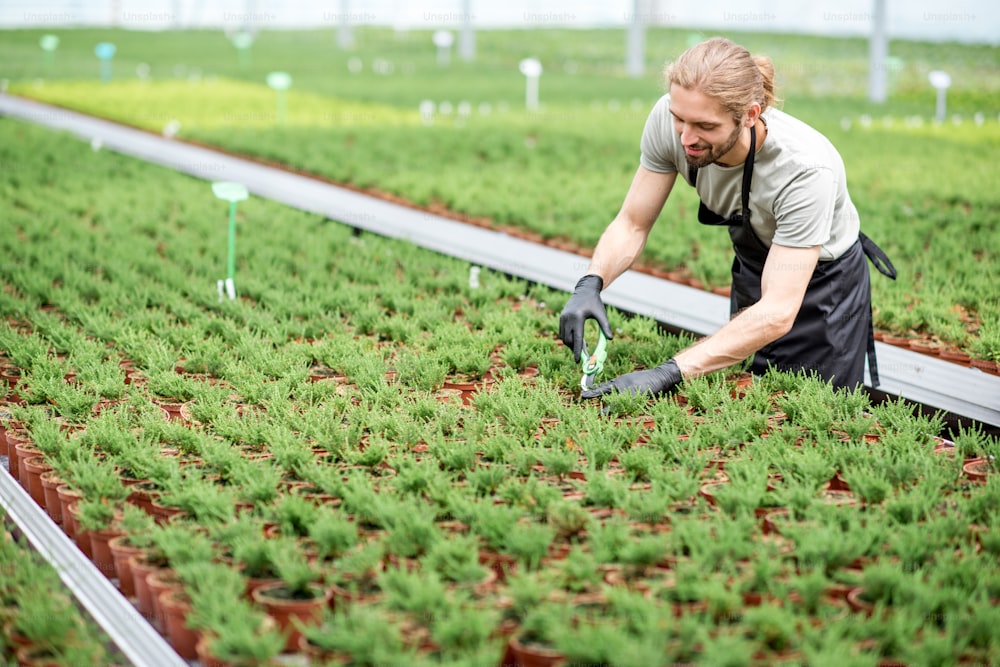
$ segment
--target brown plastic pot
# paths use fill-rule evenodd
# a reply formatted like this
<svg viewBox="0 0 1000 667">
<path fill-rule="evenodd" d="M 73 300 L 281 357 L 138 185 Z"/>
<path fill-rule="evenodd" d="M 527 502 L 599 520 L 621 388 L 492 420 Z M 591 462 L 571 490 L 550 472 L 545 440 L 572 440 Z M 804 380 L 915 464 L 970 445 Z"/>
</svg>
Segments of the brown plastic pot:
<svg viewBox="0 0 1000 667">
<path fill-rule="evenodd" d="M 162 610 L 164 631 L 171 646 L 180 657 L 187 660 L 192 660 L 197 658 L 196 646 L 201 634 L 188 626 L 187 619 L 192 609 L 191 600 L 181 587 L 164 591 L 158 599 Z"/>
<path fill-rule="evenodd" d="M 317 584 L 309 586 L 315 596 L 304 599 L 289 598 L 287 586 L 280 581 L 256 588 L 252 594 L 253 600 L 264 607 L 267 613 L 276 621 L 281 632 L 286 635 L 285 651 L 294 651 L 298 649 L 301 633 L 293 619 L 301 625 L 319 625 L 332 596 L 332 591 Z"/>
</svg>

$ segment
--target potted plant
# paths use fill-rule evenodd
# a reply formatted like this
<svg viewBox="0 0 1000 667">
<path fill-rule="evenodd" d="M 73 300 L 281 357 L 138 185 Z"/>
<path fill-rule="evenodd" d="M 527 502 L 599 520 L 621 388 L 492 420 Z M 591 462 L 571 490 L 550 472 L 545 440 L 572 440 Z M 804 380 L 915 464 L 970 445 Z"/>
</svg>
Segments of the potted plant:
<svg viewBox="0 0 1000 667">
<path fill-rule="evenodd" d="M 515 527 L 504 537 L 503 550 L 513 555 L 521 566 L 529 570 L 536 570 L 540 565 L 542 560 L 549 552 L 550 547 L 556 536 L 556 530 L 551 526 L 528 521 L 517 522 Z"/>
<path fill-rule="evenodd" d="M 196 645 L 196 653 L 200 662 L 207 667 L 212 666 L 252 667 L 278 664 L 276 660 L 286 644 L 286 639 L 267 615 L 246 602 L 238 599 L 217 599 L 217 603 L 225 606 L 224 612 L 218 614 L 210 613 L 209 618 L 203 621 L 205 630 Z M 196 601 L 194 608 L 200 614 L 204 614 L 205 602 L 200 608 Z"/>
<path fill-rule="evenodd" d="M 621 564 L 625 581 L 634 586 L 641 579 L 647 576 L 650 570 L 662 562 L 666 560 L 669 547 L 669 537 L 662 534 L 651 533 L 634 535 L 620 546 L 617 553 L 617 562 Z"/>
<path fill-rule="evenodd" d="M 239 531 L 230 535 L 220 536 L 224 548 L 228 548 L 233 565 L 239 568 L 246 579 L 246 596 L 251 597 L 254 590 L 258 587 L 278 582 L 280 579 L 276 564 L 273 560 L 274 549 L 269 546 L 270 540 L 262 539 L 262 531 L 256 532 L 249 530 L 254 524 L 248 523 L 242 525 Z"/>
<path fill-rule="evenodd" d="M 436 542 L 421 560 L 422 567 L 438 574 L 447 582 L 471 588 L 495 579 L 496 575 L 492 570 L 482 565 L 479 558 L 479 540 L 473 535 L 452 535 Z M 477 591 L 481 594 L 487 593 L 480 586 Z"/>
<path fill-rule="evenodd" d="M 561 633 L 571 622 L 571 606 L 543 601 L 526 613 L 518 630 L 509 639 L 507 649 L 507 659 L 503 661 L 526 667 L 550 667 L 566 662 L 566 656 L 558 647 L 557 643 Z"/>
<path fill-rule="evenodd" d="M 435 522 L 433 514 L 417 511 L 411 506 L 401 503 L 389 501 L 382 503 L 380 510 L 380 522 L 386 529 L 384 544 L 388 554 L 398 559 L 407 559 L 419 557 L 428 551 L 437 542 L 441 539 L 441 532 Z"/>
<path fill-rule="evenodd" d="M 210 608 L 216 601 L 205 602 L 204 596 L 209 595 L 215 596 L 226 589 L 239 595 L 242 591 L 242 585 L 237 572 L 226 565 L 209 561 L 195 561 L 180 564 L 176 568 L 176 574 L 180 585 L 161 594 L 159 602 L 162 609 L 164 624 L 164 631 L 170 644 L 181 657 L 187 660 L 197 659 L 197 644 L 207 624 L 199 625 L 199 616 L 196 607 L 207 604 Z"/>
<path fill-rule="evenodd" d="M 499 615 L 495 609 L 469 603 L 459 598 L 448 602 L 431 623 L 428 645 L 435 655 L 439 655 L 445 659 L 466 659 L 470 661 L 496 661 L 496 644 L 492 639 L 497 627 Z"/>
<path fill-rule="evenodd" d="M 581 539 L 586 535 L 586 531 L 592 520 L 591 514 L 577 503 L 564 500 L 559 500 L 547 504 L 545 515 L 546 523 L 555 530 L 555 539 L 563 541 L 573 541 Z"/>
<path fill-rule="evenodd" d="M 901 603 L 909 596 L 910 584 L 910 575 L 904 571 L 899 563 L 889 562 L 877 562 L 868 566 L 862 571 L 860 584 L 848 592 L 847 598 L 848 602 L 854 609 L 871 613 L 876 604 L 891 606 Z"/>
<path fill-rule="evenodd" d="M 116 520 L 121 514 L 123 507 L 122 500 L 117 505 L 105 499 L 85 498 L 76 502 L 78 529 L 77 540 L 89 540 L 91 559 L 105 577 L 112 578 L 116 573 L 115 564 L 109 544 L 110 540 L 123 534 L 123 530 L 116 524 Z"/>
<path fill-rule="evenodd" d="M 326 580 L 333 592 L 335 605 L 341 602 L 366 604 L 380 601 L 384 596 L 380 575 L 385 568 L 384 556 L 385 550 L 381 541 L 376 540 L 359 544 L 339 559 L 337 568 L 327 572 Z"/>
<path fill-rule="evenodd" d="M 328 605 L 332 592 L 328 587 L 322 585 L 320 571 L 305 557 L 294 538 L 271 538 L 267 543 L 271 561 L 280 577 L 279 581 L 261 585 L 253 590 L 252 595 L 254 601 L 262 605 L 277 622 L 279 630 L 287 636 L 285 647 L 287 651 L 296 651 L 301 634 L 299 626 L 318 624 L 322 618 L 323 609 Z"/>
<path fill-rule="evenodd" d="M 132 505 L 127 504 L 122 507 L 121 516 L 116 523 L 122 534 L 111 538 L 108 542 L 108 548 L 110 552 L 119 588 L 124 596 L 129 599 L 134 598 L 136 594 L 133 575 L 129 565 L 130 558 L 143 552 L 152 546 L 152 535 L 155 525 L 151 516 L 142 510 Z"/>
<path fill-rule="evenodd" d="M 343 556 L 358 544 L 359 538 L 357 527 L 348 517 L 339 511 L 327 509 L 321 509 L 308 527 L 308 535 L 317 552 L 317 557 L 322 564 L 335 561 Z"/>
<path fill-rule="evenodd" d="M 565 558 L 559 562 L 552 576 L 552 580 L 555 585 L 572 596 L 595 594 L 599 592 L 603 581 L 601 568 L 597 558 L 581 545 L 575 545 L 569 551 Z"/>
<path fill-rule="evenodd" d="M 273 523 L 282 536 L 294 538 L 304 538 L 308 536 L 312 526 L 320 511 L 316 505 L 296 493 L 289 493 L 281 496 L 276 501 L 267 507 L 268 511 L 265 514 L 265 520 Z"/>
<path fill-rule="evenodd" d="M 366 605 L 345 605 L 326 612 L 320 624 L 303 626 L 299 647 L 310 659 L 330 662 L 347 661 L 360 667 L 374 667 L 387 664 L 411 664 L 415 657 L 412 650 L 405 648 L 397 623 L 378 607 Z"/>
</svg>

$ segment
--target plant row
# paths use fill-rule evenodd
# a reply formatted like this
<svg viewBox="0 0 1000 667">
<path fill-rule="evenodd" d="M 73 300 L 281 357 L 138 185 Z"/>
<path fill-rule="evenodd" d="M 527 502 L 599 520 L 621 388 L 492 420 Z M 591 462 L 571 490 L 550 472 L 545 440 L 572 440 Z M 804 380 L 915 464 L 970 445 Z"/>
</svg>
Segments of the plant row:
<svg viewBox="0 0 1000 667">
<path fill-rule="evenodd" d="M 942 421 L 900 401 L 873 405 L 866 394 L 838 391 L 810 377 L 774 373 L 747 381 L 732 371 L 688 382 L 676 396 L 657 401 L 618 396 L 605 409 L 578 400 L 579 369 L 553 334 L 563 296 L 483 271 L 472 288 L 467 264 L 253 199 L 242 205 L 237 301 L 219 301 L 214 291 L 224 213 L 204 184 L 13 124 L 16 140 L 2 146 L 21 165 L 2 186 L 14 196 L 0 304 L 8 455 L 18 478 L 160 627 L 172 637 L 178 629 L 172 611 L 187 611 L 179 629 L 235 663 L 259 664 L 285 651 L 359 664 L 490 664 L 526 644 L 542 645 L 571 661 L 644 665 L 683 662 L 772 664 L 787 659 L 865 664 L 891 658 L 930 664 L 996 660 L 997 570 L 997 441 L 976 430 L 961 430 L 942 448 Z M 605 372 L 610 375 L 661 361 L 691 341 L 662 334 L 651 320 L 610 313 L 616 333 Z M 322 606 L 288 621 L 260 589 L 285 586 L 285 599 L 315 596 Z M 123 563 L 101 550 L 115 533 L 139 550 Z M 45 185 L 30 193 L 10 182 L 24 177 Z M 155 580 L 165 595 L 141 591 Z M 449 390 L 471 381 L 472 393 Z"/>
<path fill-rule="evenodd" d="M 8 664 L 52 664 L 56 661 L 68 665 L 98 664 L 113 665 L 117 659 L 108 649 L 108 638 L 98 625 L 83 611 L 63 585 L 56 570 L 29 546 L 6 516 L 0 512 L 3 529 L 0 541 L 0 657 Z"/>
<path fill-rule="evenodd" d="M 593 104 L 595 90 L 619 91 L 622 77 L 606 69 L 604 74 L 556 75 L 561 99 L 540 113 L 528 114 L 507 103 L 508 110 L 459 120 L 456 113 L 436 117 L 432 126 L 422 127 L 416 105 L 393 79 L 370 72 L 319 77 L 305 64 L 302 81 L 288 94 L 288 120 L 278 123 L 275 95 L 251 72 L 238 72 L 207 56 L 196 65 L 201 73 L 220 71 L 249 81 L 168 76 L 142 82 L 132 79 L 99 86 L 91 81 L 15 83 L 14 91 L 156 131 L 180 120 L 181 136 L 273 162 L 451 215 L 514 230 L 587 253 L 617 209 L 636 167 L 638 137 L 661 84 L 651 81 L 641 89 L 635 81 L 617 105 Z M 888 127 L 878 122 L 860 130 L 841 129 L 841 116 L 858 111 L 840 98 L 816 100 L 796 75 L 819 56 L 788 36 L 786 45 L 774 54 L 780 71 L 785 58 L 788 110 L 827 133 L 843 154 L 865 231 L 883 245 L 901 272 L 898 281 L 873 280 L 876 325 L 893 341 L 934 353 L 964 351 L 992 372 L 1000 358 L 1000 318 L 990 291 L 998 265 L 992 241 L 997 229 L 989 212 L 996 207 L 985 162 L 978 167 L 968 146 L 997 143 L 996 124 L 952 126 Z M 654 232 L 641 261 L 673 279 L 724 291 L 730 281 L 727 238 L 696 223 L 697 202 L 690 188 L 677 187 L 662 218 L 670 233 Z M 463 65 L 429 87 L 453 86 L 469 95 L 480 90 L 483 80 L 504 81 L 494 53 L 480 65 Z M 388 41 L 372 36 L 362 56 L 393 52 L 426 77 L 427 55 L 413 41 Z M 170 39 L 188 39 L 174 34 L 145 59 L 156 69 L 169 70 Z M 942 178 L 920 146 L 935 145 L 935 160 L 964 165 Z M 970 67 L 963 54 L 942 53 L 956 71 Z M 496 100 L 484 91 L 468 100 L 473 108 Z M 276 36 L 269 57 L 287 63 Z M 600 156 L 588 169 L 579 169 L 580 155 Z M 211 45 L 209 35 L 196 36 L 207 53 L 224 44 Z M 379 93 L 377 105 L 368 90 L 399 90 L 397 98 Z M 913 110 L 903 103 L 874 113 L 909 112 Z M 613 56 L 602 51 L 585 67 L 600 70 L 600 59 Z M 961 230 L 960 234 L 940 234 L 944 227 Z M 976 107 L 992 118 L 997 109 Z M 969 78 L 986 76 L 972 68 Z M 552 40 L 571 38 L 552 32 Z"/>
</svg>

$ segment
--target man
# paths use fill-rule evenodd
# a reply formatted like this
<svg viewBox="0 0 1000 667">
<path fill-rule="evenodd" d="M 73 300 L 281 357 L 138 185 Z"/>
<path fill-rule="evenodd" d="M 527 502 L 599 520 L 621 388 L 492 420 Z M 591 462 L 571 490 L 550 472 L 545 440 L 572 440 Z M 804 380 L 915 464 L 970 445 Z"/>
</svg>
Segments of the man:
<svg viewBox="0 0 1000 667">
<path fill-rule="evenodd" d="M 595 318 L 607 338 L 613 337 L 599 293 L 632 265 L 639 254 L 679 175 L 696 189 L 701 199 L 698 218 L 701 223 L 728 227 L 735 253 L 732 271 L 731 320 L 716 332 L 656 368 L 629 373 L 581 394 L 590 399 L 615 391 L 658 395 L 671 391 L 686 378 L 696 377 L 736 364 L 754 355 L 750 371 L 760 374 L 772 365 L 785 370 L 813 371 L 839 388 L 862 384 L 867 353 L 872 384 L 877 386 L 867 255 L 881 272 L 895 279 L 895 270 L 880 249 L 860 232 L 859 217 L 847 191 L 844 163 L 832 144 L 815 129 L 771 106 L 774 102 L 774 70 L 769 58 L 753 58 L 746 49 L 724 38 L 713 38 L 689 49 L 664 70 L 669 89 L 650 113 L 642 136 L 640 164 L 620 211 L 600 238 L 587 271 L 560 316 L 560 336 L 579 362 L 585 320 Z"/>
</svg>

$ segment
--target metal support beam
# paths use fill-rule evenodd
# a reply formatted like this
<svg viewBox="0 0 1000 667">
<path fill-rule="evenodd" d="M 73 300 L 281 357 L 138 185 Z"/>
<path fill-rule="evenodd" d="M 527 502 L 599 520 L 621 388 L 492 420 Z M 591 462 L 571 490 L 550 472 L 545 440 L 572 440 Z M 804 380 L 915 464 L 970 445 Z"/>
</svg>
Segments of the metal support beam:
<svg viewBox="0 0 1000 667">
<path fill-rule="evenodd" d="M 187 667 L 188 662 L 180 658 L 165 640 L 142 616 L 138 611 L 60 529 L 9 473 L 6 465 L 0 465 L 0 503 L 10 520 L 14 522 L 32 547 L 55 568 L 64 584 L 98 625 L 102 628 L 126 659 L 136 667 Z"/>
</svg>

